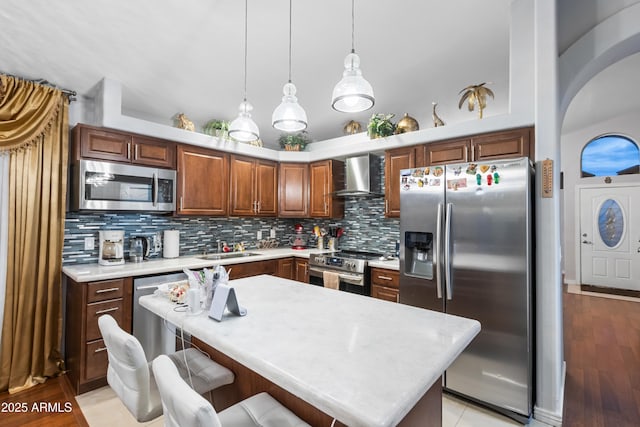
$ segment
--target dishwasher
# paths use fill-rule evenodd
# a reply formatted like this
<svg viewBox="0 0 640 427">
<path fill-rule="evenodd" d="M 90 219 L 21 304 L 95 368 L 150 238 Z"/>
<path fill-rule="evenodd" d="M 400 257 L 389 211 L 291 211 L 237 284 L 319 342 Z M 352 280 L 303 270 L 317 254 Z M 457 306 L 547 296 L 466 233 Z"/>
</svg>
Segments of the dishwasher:
<svg viewBox="0 0 640 427">
<path fill-rule="evenodd" d="M 148 361 L 152 360 L 160 354 L 170 354 L 176 351 L 176 326 L 166 322 L 159 316 L 146 309 L 139 304 L 139 297 L 147 295 L 153 295 L 155 291 L 161 284 L 187 280 L 187 275 L 183 273 L 173 273 L 169 274 L 138 278 L 134 278 L 133 283 L 133 334 L 140 342 L 143 348 Z"/>
</svg>

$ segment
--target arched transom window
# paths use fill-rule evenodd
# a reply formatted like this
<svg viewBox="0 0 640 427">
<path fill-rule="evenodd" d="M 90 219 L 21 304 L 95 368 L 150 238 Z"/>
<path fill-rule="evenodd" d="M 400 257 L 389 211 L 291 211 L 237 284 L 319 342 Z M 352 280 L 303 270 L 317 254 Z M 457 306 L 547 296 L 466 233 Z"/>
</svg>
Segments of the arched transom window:
<svg viewBox="0 0 640 427">
<path fill-rule="evenodd" d="M 640 173 L 640 151 L 638 146 L 634 141 L 627 137 L 619 135 L 604 135 L 596 138 L 590 141 L 583 149 L 581 159 L 581 177 L 606 176 L 636 174 Z"/>
</svg>

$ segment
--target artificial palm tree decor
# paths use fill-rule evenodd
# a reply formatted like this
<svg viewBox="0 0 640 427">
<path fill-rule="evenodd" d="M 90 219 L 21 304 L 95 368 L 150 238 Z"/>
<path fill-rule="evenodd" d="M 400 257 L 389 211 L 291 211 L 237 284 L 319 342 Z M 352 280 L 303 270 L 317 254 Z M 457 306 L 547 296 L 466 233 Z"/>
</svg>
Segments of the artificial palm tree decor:
<svg viewBox="0 0 640 427">
<path fill-rule="evenodd" d="M 472 85 L 468 86 L 459 92 L 462 96 L 459 102 L 459 110 L 466 100 L 468 104 L 468 111 L 474 111 L 476 103 L 478 106 L 478 118 L 483 119 L 483 111 L 486 106 L 486 98 L 488 94 L 492 98 L 494 98 L 494 93 L 488 88 L 484 86 L 488 83 L 485 82 L 478 85 Z"/>
</svg>

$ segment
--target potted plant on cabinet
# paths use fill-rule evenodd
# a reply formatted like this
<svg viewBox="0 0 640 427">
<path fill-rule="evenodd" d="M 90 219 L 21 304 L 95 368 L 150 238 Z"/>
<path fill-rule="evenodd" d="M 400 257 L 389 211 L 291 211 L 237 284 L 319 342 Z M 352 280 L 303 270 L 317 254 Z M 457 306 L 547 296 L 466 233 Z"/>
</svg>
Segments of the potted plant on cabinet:
<svg viewBox="0 0 640 427">
<path fill-rule="evenodd" d="M 283 134 L 279 137 L 278 141 L 281 147 L 288 151 L 301 151 L 311 142 L 308 133 L 304 132 L 305 131 L 293 134 Z"/>
<path fill-rule="evenodd" d="M 373 114 L 368 124 L 367 128 L 369 136 L 372 139 L 389 136 L 394 134 L 396 127 L 397 126 L 390 121 L 394 116 L 394 114 L 385 114 L 379 113 L 377 114 Z"/>
<path fill-rule="evenodd" d="M 204 133 L 213 136 L 224 139 L 227 139 L 228 137 L 229 122 L 222 120 L 210 120 L 203 128 Z"/>
</svg>

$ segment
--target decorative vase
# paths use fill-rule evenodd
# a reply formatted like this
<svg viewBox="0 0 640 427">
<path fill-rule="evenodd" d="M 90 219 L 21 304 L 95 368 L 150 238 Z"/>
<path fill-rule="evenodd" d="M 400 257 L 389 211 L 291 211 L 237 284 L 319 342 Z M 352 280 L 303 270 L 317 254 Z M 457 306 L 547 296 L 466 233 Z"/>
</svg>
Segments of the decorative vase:
<svg viewBox="0 0 640 427">
<path fill-rule="evenodd" d="M 396 129 L 395 133 L 398 134 L 402 133 L 415 131 L 419 130 L 419 125 L 417 120 L 405 113 L 403 117 L 400 119 L 396 125 Z"/>
<path fill-rule="evenodd" d="M 300 151 L 300 145 L 291 145 L 287 144 L 284 146 L 285 150 L 286 151 Z"/>
</svg>

